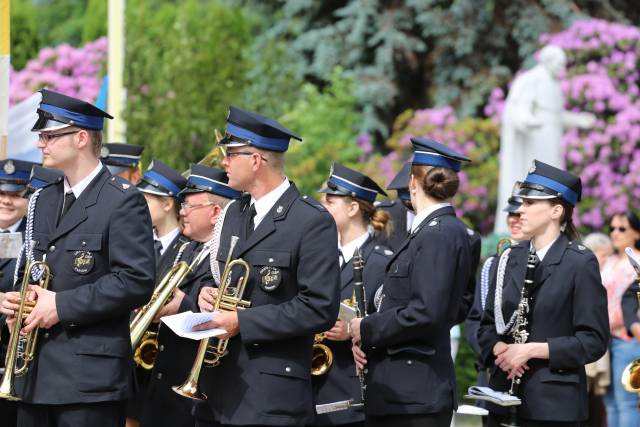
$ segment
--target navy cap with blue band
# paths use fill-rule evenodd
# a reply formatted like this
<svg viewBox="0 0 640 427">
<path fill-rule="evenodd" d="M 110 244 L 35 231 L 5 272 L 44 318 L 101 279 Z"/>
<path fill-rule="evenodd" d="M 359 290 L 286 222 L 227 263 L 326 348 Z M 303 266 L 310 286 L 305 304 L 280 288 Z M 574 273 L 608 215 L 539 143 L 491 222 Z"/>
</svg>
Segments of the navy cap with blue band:
<svg viewBox="0 0 640 427">
<path fill-rule="evenodd" d="M 37 163 L 13 159 L 9 159 L 5 160 L 0 160 L 0 190 L 5 191 L 19 192 L 25 190 L 30 179 L 32 169 Z"/>
<path fill-rule="evenodd" d="M 180 194 L 183 195 L 191 193 L 206 192 L 230 199 L 238 198 L 242 193 L 232 188 L 228 184 L 228 178 L 226 172 L 216 168 L 198 164 L 192 164 L 185 188 Z"/>
<path fill-rule="evenodd" d="M 231 106 L 228 112 L 226 133 L 222 140 L 218 144 L 233 147 L 231 146 L 251 145 L 257 148 L 277 152 L 283 152 L 287 151 L 290 139 L 302 140 L 299 136 L 276 121 L 257 113 L 244 110 Z"/>
<path fill-rule="evenodd" d="M 582 188 L 580 178 L 568 172 L 534 159 L 533 164 L 526 178 L 521 185 L 517 195 L 524 199 L 528 198 L 535 199 L 546 199 L 559 198 L 574 206 L 580 201 Z"/>
<path fill-rule="evenodd" d="M 153 194 L 158 196 L 180 198 L 179 193 L 185 188 L 187 181 L 178 171 L 158 160 L 153 160 L 141 178 L 140 182 L 137 184 L 137 188 L 144 193 Z"/>
<path fill-rule="evenodd" d="M 319 192 L 339 196 L 348 196 L 360 199 L 372 203 L 375 201 L 378 194 L 386 196 L 386 194 L 382 188 L 369 177 L 352 169 L 346 167 L 336 162 L 332 166 L 326 187 L 319 190 Z"/>
<path fill-rule="evenodd" d="M 429 138 L 413 137 L 411 141 L 413 145 L 414 153 L 412 164 L 422 166 L 443 167 L 458 172 L 461 168 L 462 162 L 470 162 L 469 158 L 459 153 L 443 144 Z"/>
<path fill-rule="evenodd" d="M 32 129 L 33 132 L 39 132 L 56 130 L 69 126 L 73 126 L 84 129 L 97 131 L 101 131 L 104 126 L 104 119 L 113 119 L 113 117 L 104 111 L 85 101 L 45 89 L 41 89 L 42 99 L 37 112 L 38 118 Z"/>
</svg>

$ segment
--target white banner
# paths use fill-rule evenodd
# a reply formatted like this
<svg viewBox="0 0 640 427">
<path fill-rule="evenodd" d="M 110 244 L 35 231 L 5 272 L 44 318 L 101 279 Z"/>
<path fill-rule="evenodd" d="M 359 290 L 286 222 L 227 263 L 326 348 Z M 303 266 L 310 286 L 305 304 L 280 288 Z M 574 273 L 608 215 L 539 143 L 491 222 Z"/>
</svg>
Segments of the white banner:
<svg viewBox="0 0 640 427">
<path fill-rule="evenodd" d="M 36 162 L 40 163 L 42 159 L 41 151 L 37 147 L 38 134 L 30 131 L 37 119 L 36 111 L 41 100 L 41 94 L 38 92 L 25 100 L 15 105 L 9 109 L 8 120 L 9 125 L 7 153 L 7 158 Z"/>
</svg>

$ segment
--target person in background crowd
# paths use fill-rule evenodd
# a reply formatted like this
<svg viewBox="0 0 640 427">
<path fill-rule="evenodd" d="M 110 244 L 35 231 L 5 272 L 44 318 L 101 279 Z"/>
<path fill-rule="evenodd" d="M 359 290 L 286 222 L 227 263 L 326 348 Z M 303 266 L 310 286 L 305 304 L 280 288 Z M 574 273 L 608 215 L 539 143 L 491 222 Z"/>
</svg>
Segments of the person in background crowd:
<svg viewBox="0 0 640 427">
<path fill-rule="evenodd" d="M 589 364 L 585 366 L 589 396 L 589 418 L 585 424 L 591 427 L 606 427 L 606 412 L 604 404 L 604 396 L 611 382 L 610 363 L 610 355 L 608 351 L 597 361 Z M 598 261 L 601 273 L 608 258 L 614 253 L 614 249 L 611 240 L 606 234 L 600 233 L 592 233 L 583 238 L 583 244 L 593 252 Z"/>
<path fill-rule="evenodd" d="M 629 363 L 640 355 L 640 343 L 629 335 L 624 323 L 621 303 L 623 295 L 630 285 L 636 278 L 636 274 L 624 251 L 626 247 L 631 247 L 638 257 L 640 254 L 640 220 L 635 213 L 630 211 L 613 215 L 609 223 L 611 240 L 616 253 L 610 256 L 606 261 L 601 272 L 602 280 L 607 292 L 610 327 L 612 337 L 610 345 L 612 382 L 605 397 L 605 402 L 607 413 L 607 423 L 609 427 L 640 427 L 640 419 L 637 408 L 638 396 L 625 391 L 620 381 L 623 370 Z"/>
</svg>

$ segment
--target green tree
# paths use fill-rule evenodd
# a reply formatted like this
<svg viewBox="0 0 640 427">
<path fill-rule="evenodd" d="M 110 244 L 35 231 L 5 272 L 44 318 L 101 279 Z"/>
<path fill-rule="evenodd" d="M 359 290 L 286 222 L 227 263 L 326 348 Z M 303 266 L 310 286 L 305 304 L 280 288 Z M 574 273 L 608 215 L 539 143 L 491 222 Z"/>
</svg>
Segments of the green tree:
<svg viewBox="0 0 640 427">
<path fill-rule="evenodd" d="M 82 43 L 85 43 L 93 41 L 103 36 L 107 35 L 108 11 L 108 2 L 103 0 L 89 0 L 86 9 L 83 20 L 82 37 Z"/>
<path fill-rule="evenodd" d="M 37 54 L 39 47 L 34 9 L 29 0 L 13 0 L 11 4 L 11 61 L 14 69 L 19 70 L 23 68 L 28 60 L 35 57 Z"/>
<path fill-rule="evenodd" d="M 128 4 L 126 85 L 129 89 L 125 116 L 127 123 L 127 140 L 131 143 L 145 145 L 145 160 L 159 158 L 180 169 L 187 169 L 189 162 L 197 162 L 210 151 L 215 142 L 214 129 L 224 127 L 228 106 L 240 98 L 245 85 L 248 66 L 244 51 L 251 41 L 250 29 L 242 9 L 237 7 L 227 7 L 222 2 L 190 0 L 177 4 L 160 1 L 136 0 Z"/>
<path fill-rule="evenodd" d="M 315 196 L 316 192 L 327 178 L 333 161 L 338 161 L 350 167 L 357 167 L 358 158 L 363 153 L 356 143 L 361 115 L 355 111 L 355 98 L 352 92 L 353 82 L 344 76 L 341 69 L 336 68 L 329 77 L 329 83 L 322 92 L 313 84 L 305 84 L 302 89 L 302 98 L 297 102 L 292 110 L 281 118 L 282 123 L 300 134 L 303 139 L 302 143 L 292 141 L 287 155 L 286 166 L 287 176 L 294 181 L 302 192 Z"/>
</svg>

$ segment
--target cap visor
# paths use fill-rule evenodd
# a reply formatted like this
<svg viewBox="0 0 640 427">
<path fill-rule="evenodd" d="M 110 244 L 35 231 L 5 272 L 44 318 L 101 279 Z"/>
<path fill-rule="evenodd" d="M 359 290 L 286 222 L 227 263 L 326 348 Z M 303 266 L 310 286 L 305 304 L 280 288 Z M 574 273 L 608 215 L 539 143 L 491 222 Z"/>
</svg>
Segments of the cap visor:
<svg viewBox="0 0 640 427">
<path fill-rule="evenodd" d="M 517 194 L 517 196 L 526 199 L 554 199 L 559 197 L 556 195 L 552 195 L 542 191 L 530 188 L 521 188 Z"/>
<path fill-rule="evenodd" d="M 1 183 L 0 184 L 0 191 L 11 192 L 21 192 L 25 190 L 26 190 L 26 184 Z"/>
</svg>

